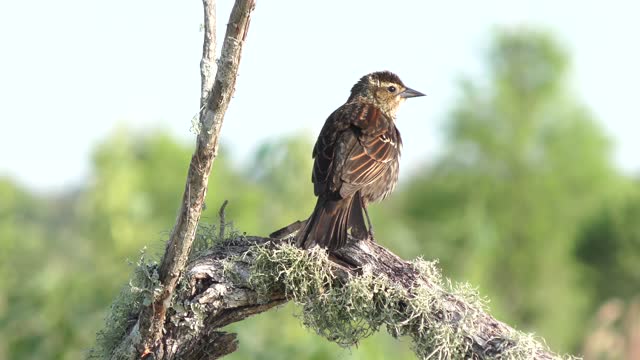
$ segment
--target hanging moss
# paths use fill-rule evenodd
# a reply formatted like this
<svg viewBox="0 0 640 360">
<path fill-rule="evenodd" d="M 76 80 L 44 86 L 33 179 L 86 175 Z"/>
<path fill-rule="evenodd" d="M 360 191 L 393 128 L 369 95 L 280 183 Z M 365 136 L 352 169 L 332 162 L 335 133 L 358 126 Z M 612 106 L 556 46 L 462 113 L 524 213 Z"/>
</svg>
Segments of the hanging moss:
<svg viewBox="0 0 640 360">
<path fill-rule="evenodd" d="M 252 245 L 244 255 L 231 256 L 222 262 L 224 277 L 237 286 L 253 288 L 265 303 L 275 290 L 284 292 L 287 297 L 302 307 L 301 318 L 303 324 L 325 338 L 344 347 L 350 347 L 384 327 L 393 337 L 406 336 L 412 338 L 412 347 L 417 357 L 424 359 L 464 359 L 478 357 L 472 351 L 473 339 L 480 336 L 482 316 L 486 311 L 486 301 L 480 297 L 476 289 L 466 284 L 453 283 L 443 278 L 436 261 L 415 260 L 411 264 L 418 274 L 427 281 L 408 290 L 381 274 L 373 274 L 370 268 L 362 268 L 362 274 L 345 279 L 334 276 L 331 263 L 325 250 L 317 248 L 302 250 L 289 243 L 273 244 Z M 126 359 L 133 353 L 130 349 L 131 344 L 121 343 L 136 322 L 138 314 L 143 305 L 147 305 L 160 288 L 156 264 L 147 262 L 143 254 L 137 264 L 130 281 L 113 304 L 104 330 L 99 333 L 96 345 L 88 358 L 101 359 L 109 358 Z M 539 352 L 548 351 L 545 342 L 532 335 L 513 330 L 505 338 L 495 339 L 495 354 L 486 354 L 485 358 L 512 359 L 529 359 Z M 170 313 L 194 315 L 190 317 L 179 316 L 181 323 L 190 326 L 196 334 L 202 328 L 205 309 L 183 308 L 184 304 L 173 301 Z M 203 237 L 210 246 L 219 247 L 249 244 L 243 236 L 231 231 L 231 239 L 221 240 L 215 238 L 215 228 L 209 228 Z M 462 315 L 450 306 L 462 302 L 466 310 Z M 199 257 L 213 250 L 203 245 L 197 248 Z M 189 287 L 182 279 L 177 287 L 179 291 L 187 291 Z"/>
<path fill-rule="evenodd" d="M 317 248 L 304 251 L 290 244 L 268 245 L 257 246 L 249 250 L 254 259 L 251 271 L 250 283 L 263 297 L 276 288 L 283 289 L 288 297 L 303 307 L 301 316 L 303 324 L 327 339 L 345 347 L 356 345 L 362 339 L 374 333 L 384 325 L 392 336 L 411 336 L 414 351 L 418 358 L 441 359 L 466 359 L 471 353 L 472 339 L 479 328 L 478 323 L 485 310 L 485 302 L 474 288 L 466 284 L 453 284 L 443 279 L 436 263 L 418 259 L 411 264 L 432 286 L 421 286 L 413 288 L 410 292 L 389 280 L 385 275 L 375 275 L 365 269 L 362 275 L 351 277 L 344 283 L 332 275 L 330 262 L 325 251 Z M 529 359 L 540 350 L 546 350 L 546 346 L 531 335 L 513 331 L 507 339 L 502 339 L 496 346 L 504 346 L 509 350 L 499 352 L 502 359 Z M 468 311 L 461 318 L 447 319 L 453 312 L 448 307 L 452 303 L 451 298 L 464 302 Z"/>
<path fill-rule="evenodd" d="M 143 306 L 150 304 L 153 298 L 161 290 L 157 268 L 157 263 L 146 260 L 145 249 L 143 249 L 139 259 L 135 265 L 132 276 L 127 286 L 123 288 L 112 304 L 110 310 L 105 319 L 105 327 L 98 332 L 95 345 L 88 353 L 88 359 L 130 359 L 134 352 L 128 350 L 129 344 L 122 344 L 122 341 L 136 323 L 139 314 Z"/>
</svg>

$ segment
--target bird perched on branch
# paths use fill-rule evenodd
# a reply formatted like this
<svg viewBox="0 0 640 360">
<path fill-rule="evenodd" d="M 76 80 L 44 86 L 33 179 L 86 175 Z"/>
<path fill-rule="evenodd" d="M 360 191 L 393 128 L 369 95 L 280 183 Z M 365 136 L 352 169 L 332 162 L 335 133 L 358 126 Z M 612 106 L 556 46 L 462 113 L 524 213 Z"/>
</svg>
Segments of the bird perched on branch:
<svg viewBox="0 0 640 360">
<path fill-rule="evenodd" d="M 312 175 L 314 192 L 318 199 L 314 210 L 304 227 L 297 233 L 296 240 L 299 247 L 309 248 L 315 245 L 333 250 L 338 249 L 345 245 L 348 235 L 358 239 L 373 238 L 373 230 L 367 210 L 368 204 L 385 198 L 395 188 L 398 178 L 399 160 L 402 143 L 400 134 L 395 125 L 396 112 L 405 99 L 413 97 L 424 96 L 424 94 L 405 86 L 398 76 L 388 71 L 366 74 L 352 87 L 351 94 L 346 103 L 333 112 L 326 121 L 319 135 L 313 150 L 314 164 Z M 364 223 L 363 210 L 366 216 L 368 227 Z"/>
</svg>

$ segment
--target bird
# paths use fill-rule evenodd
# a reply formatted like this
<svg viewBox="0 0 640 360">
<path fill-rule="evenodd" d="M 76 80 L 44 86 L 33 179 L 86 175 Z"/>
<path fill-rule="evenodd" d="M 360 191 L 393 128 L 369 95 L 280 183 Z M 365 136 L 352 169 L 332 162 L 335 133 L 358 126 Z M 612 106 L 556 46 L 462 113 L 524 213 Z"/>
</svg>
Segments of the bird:
<svg viewBox="0 0 640 360">
<path fill-rule="evenodd" d="M 352 87 L 350 95 L 345 103 L 337 109 L 326 119 L 315 144 L 312 154 L 314 161 L 312 172 L 312 181 L 317 202 L 312 213 L 304 225 L 297 233 L 295 239 L 297 246 L 306 249 L 318 246 L 332 252 L 344 247 L 349 236 L 359 240 L 374 240 L 373 228 L 367 209 L 369 203 L 380 201 L 388 196 L 397 184 L 402 141 L 400 133 L 395 124 L 396 114 L 399 107 L 406 99 L 426 95 L 406 86 L 395 73 L 387 71 L 379 71 L 365 75 Z M 368 223 L 364 223 L 363 210 Z"/>
</svg>

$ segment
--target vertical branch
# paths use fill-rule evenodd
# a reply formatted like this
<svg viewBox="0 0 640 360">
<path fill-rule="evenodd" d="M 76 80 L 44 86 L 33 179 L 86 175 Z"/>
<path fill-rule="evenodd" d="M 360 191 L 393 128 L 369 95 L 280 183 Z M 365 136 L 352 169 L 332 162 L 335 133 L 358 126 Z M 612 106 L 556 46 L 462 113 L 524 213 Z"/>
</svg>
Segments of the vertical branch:
<svg viewBox="0 0 640 360">
<path fill-rule="evenodd" d="M 201 214 L 207 190 L 208 180 L 213 162 L 217 154 L 220 131 L 226 110 L 234 91 L 242 48 L 248 31 L 250 15 L 255 5 L 254 0 L 236 0 L 227 27 L 221 55 L 214 81 L 212 81 L 212 71 L 215 67 L 215 0 L 203 0 L 204 10 L 204 41 L 201 65 L 202 86 L 200 120 L 200 130 L 195 151 L 190 163 L 180 211 L 165 250 L 159 269 L 159 279 L 162 285 L 150 306 L 144 308 L 140 314 L 138 321 L 140 332 L 140 340 L 136 342 L 136 351 L 140 358 L 153 354 L 155 359 L 162 359 L 164 355 L 163 332 L 167 309 L 171 304 L 171 300 L 180 275 L 185 268 Z"/>
<path fill-rule="evenodd" d="M 217 69 L 215 61 L 216 49 L 216 4 L 215 0 L 203 0 L 204 12 L 204 31 L 203 52 L 200 64 L 201 80 L 201 98 L 200 105 L 201 109 L 204 107 L 211 91 L 213 85 L 214 75 Z"/>
</svg>

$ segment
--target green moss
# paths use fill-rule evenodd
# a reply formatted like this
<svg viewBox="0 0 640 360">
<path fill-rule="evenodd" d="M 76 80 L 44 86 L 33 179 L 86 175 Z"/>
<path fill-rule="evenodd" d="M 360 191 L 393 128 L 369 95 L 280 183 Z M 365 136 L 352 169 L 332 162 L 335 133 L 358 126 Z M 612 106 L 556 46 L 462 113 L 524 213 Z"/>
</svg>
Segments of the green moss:
<svg viewBox="0 0 640 360">
<path fill-rule="evenodd" d="M 190 261 L 201 256 L 206 255 L 217 246 L 223 246 L 229 244 L 234 244 L 240 242 L 245 241 L 245 234 L 238 231 L 234 228 L 233 222 L 225 222 L 223 232 L 220 229 L 221 224 L 216 225 L 212 224 L 200 223 L 197 230 L 189 256 Z"/>
<path fill-rule="evenodd" d="M 406 336 L 412 338 L 413 350 L 419 359 L 454 359 L 469 358 L 473 341 L 479 328 L 478 323 L 486 307 L 486 301 L 480 297 L 476 289 L 466 284 L 453 283 L 443 278 L 436 261 L 414 260 L 411 265 L 428 281 L 408 291 L 384 276 L 375 275 L 365 267 L 362 275 L 350 277 L 346 282 L 336 278 L 331 271 L 332 266 L 326 251 L 316 248 L 306 251 L 287 243 L 278 245 L 269 244 L 254 246 L 243 256 L 228 259 L 222 264 L 225 277 L 241 286 L 251 286 L 266 302 L 268 294 L 275 290 L 283 291 L 289 299 L 302 306 L 300 317 L 304 325 L 331 341 L 345 347 L 354 346 L 362 339 L 385 327 L 393 337 Z M 149 303 L 159 288 L 157 265 L 146 261 L 143 253 L 138 262 L 129 285 L 124 288 L 112 306 L 104 330 L 99 333 L 96 345 L 89 354 L 89 358 L 100 359 L 115 357 L 124 359 L 131 354 L 121 342 L 136 322 L 141 307 Z M 538 351 L 548 351 L 544 341 L 533 336 L 514 330 L 504 338 L 491 340 L 498 359 L 529 359 Z M 202 328 L 207 309 L 197 304 L 173 302 L 172 311 L 179 326 L 188 326 L 197 332 Z M 197 250 L 198 256 L 205 254 L 213 246 L 222 246 L 243 241 L 243 237 L 232 231 L 231 239 L 221 240 L 214 227 L 203 230 Z M 450 307 L 463 302 L 467 311 L 461 317 L 459 310 Z M 188 290 L 188 285 L 181 280 L 177 293 Z M 251 264 L 248 285 L 246 281 L 246 264 Z"/>
<path fill-rule="evenodd" d="M 135 353 L 126 347 L 132 344 L 123 344 L 123 341 L 137 321 L 138 316 L 143 306 L 149 305 L 161 290 L 157 263 L 147 260 L 144 249 L 143 249 L 134 269 L 128 285 L 123 288 L 114 301 L 105 319 L 105 327 L 97 334 L 95 346 L 88 353 L 88 359 L 128 359 Z M 206 306 L 196 303 L 175 301 L 179 298 L 188 298 L 178 296 L 180 292 L 190 292 L 190 287 L 184 278 L 181 278 L 173 295 L 170 308 L 167 312 L 169 319 L 177 326 L 188 326 L 195 334 L 202 329 L 207 312 Z M 224 239 L 220 238 L 220 232 L 215 225 L 200 224 L 199 228 L 190 253 L 190 260 L 204 255 L 216 246 L 224 246 L 227 242 L 238 241 L 243 241 L 244 237 L 234 230 L 232 223 L 225 223 Z M 233 268 L 235 263 L 230 259 L 225 264 L 225 270 L 231 277 L 234 273 Z M 235 281 L 240 279 L 231 278 Z"/>
<path fill-rule="evenodd" d="M 289 298 L 302 306 L 301 318 L 304 325 L 331 341 L 346 347 L 356 345 L 359 340 L 377 331 L 384 325 L 392 336 L 408 336 L 412 338 L 414 351 L 418 358 L 441 359 L 461 359 L 469 356 L 480 316 L 485 310 L 486 301 L 480 297 L 476 289 L 466 284 L 454 284 L 442 278 L 436 262 L 429 262 L 419 259 L 412 263 L 415 269 L 429 281 L 408 291 L 383 276 L 377 276 L 365 270 L 363 275 L 352 277 L 343 284 L 330 273 L 331 266 L 325 251 L 317 248 L 305 251 L 290 244 L 256 246 L 248 253 L 253 259 L 250 283 L 263 296 L 275 288 L 283 290 Z M 547 349 L 546 345 L 529 335 L 515 331 L 505 339 L 494 339 L 501 359 L 528 359 L 537 351 Z M 456 301 L 465 302 L 467 311 L 460 318 L 459 311 L 450 308 Z"/>
<path fill-rule="evenodd" d="M 301 250 L 288 243 L 278 247 L 264 246 L 255 246 L 249 251 L 254 258 L 250 278 L 250 283 L 260 294 L 264 294 L 276 286 L 280 286 L 289 298 L 297 302 L 301 302 L 310 298 L 319 297 L 328 290 L 332 288 L 335 279 L 330 271 L 326 252 L 319 249 L 313 249 L 307 252 Z"/>
<path fill-rule="evenodd" d="M 110 310 L 105 319 L 105 328 L 97 333 L 96 344 L 89 352 L 88 359 L 110 359 L 117 353 L 123 339 L 131 328 L 136 323 L 138 315 L 142 306 L 149 304 L 160 289 L 160 284 L 158 279 L 157 264 L 146 260 L 145 251 L 143 248 L 140 258 L 136 264 L 129 284 L 123 288 L 111 306 Z M 122 356 L 115 356 L 115 358 L 129 358 L 123 354 Z"/>
<path fill-rule="evenodd" d="M 216 225 L 210 224 L 200 223 L 197 229 L 196 235 L 193 242 L 191 250 L 189 259 L 191 260 L 210 249 L 214 247 L 215 244 L 219 242 L 219 232 Z"/>
</svg>

